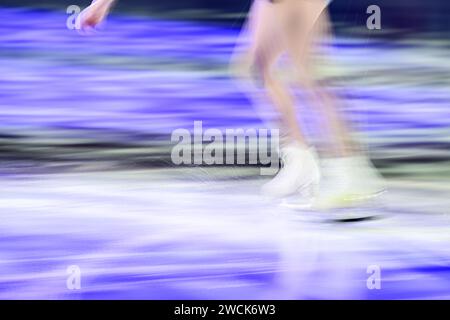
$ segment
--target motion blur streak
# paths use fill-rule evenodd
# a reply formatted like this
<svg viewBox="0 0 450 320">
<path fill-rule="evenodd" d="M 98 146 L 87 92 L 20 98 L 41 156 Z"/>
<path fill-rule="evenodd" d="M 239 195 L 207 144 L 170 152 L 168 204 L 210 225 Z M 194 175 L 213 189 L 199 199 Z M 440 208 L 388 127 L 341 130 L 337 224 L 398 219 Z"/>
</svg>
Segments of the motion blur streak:
<svg viewBox="0 0 450 320">
<path fill-rule="evenodd" d="M 202 120 L 206 126 L 221 128 L 262 127 L 261 122 L 244 95 L 228 75 L 228 64 L 239 30 L 215 24 L 115 15 L 108 22 L 107 31 L 98 36 L 83 37 L 65 27 L 65 10 L 55 11 L 9 8 L 0 8 L 0 175 L 0 298 L 87 299 L 99 298 L 196 299 L 230 298 L 273 299 L 304 298 L 365 298 L 369 299 L 450 298 L 450 257 L 448 161 L 450 119 L 448 109 L 450 103 L 448 41 L 424 36 L 408 37 L 391 42 L 376 38 L 340 37 L 336 38 L 336 67 L 325 68 L 324 77 L 343 80 L 349 105 L 346 111 L 362 131 L 375 163 L 388 180 L 389 192 L 374 205 L 352 210 L 371 210 L 381 214 L 383 219 L 350 224 L 330 223 L 328 214 L 295 210 L 264 202 L 257 191 L 263 182 L 254 167 L 174 167 L 170 160 L 170 133 L 176 128 L 192 128 L 193 120 Z M 81 290 L 67 290 L 67 267 L 71 265 L 79 266 L 81 273 Z M 380 266 L 382 279 L 380 290 L 368 290 L 368 266 Z"/>
</svg>

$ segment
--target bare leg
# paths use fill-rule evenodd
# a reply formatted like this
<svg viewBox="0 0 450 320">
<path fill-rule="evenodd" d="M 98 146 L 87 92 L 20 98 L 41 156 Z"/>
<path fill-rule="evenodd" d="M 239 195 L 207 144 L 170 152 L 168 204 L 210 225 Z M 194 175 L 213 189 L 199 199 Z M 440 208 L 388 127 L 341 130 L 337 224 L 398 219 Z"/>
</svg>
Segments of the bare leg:
<svg viewBox="0 0 450 320">
<path fill-rule="evenodd" d="M 339 99 L 332 93 L 321 86 L 314 78 L 314 52 L 316 45 L 330 37 L 329 32 L 329 18 L 326 10 L 327 2 L 324 0 L 283 0 L 286 2 L 285 6 L 280 6 L 279 14 L 281 15 L 280 21 L 283 21 L 283 33 L 289 56 L 297 71 L 297 76 L 298 82 L 306 94 L 309 99 L 310 104 L 317 108 L 323 119 L 326 123 L 329 130 L 328 136 L 333 138 L 329 147 L 328 152 L 336 156 L 345 156 L 355 151 L 354 143 L 351 140 L 349 128 L 339 113 Z"/>
<path fill-rule="evenodd" d="M 326 124 L 328 129 L 327 136 L 331 138 L 327 150 L 331 155 L 344 156 L 354 151 L 354 144 L 351 140 L 347 125 L 339 113 L 339 100 L 336 96 L 316 82 L 313 76 L 314 60 L 313 50 L 316 43 L 325 39 L 329 34 L 329 22 L 326 10 L 327 2 L 323 0 L 284 0 L 272 4 L 265 0 L 255 0 L 249 15 L 249 28 L 252 45 L 246 54 L 246 68 L 250 68 L 256 72 L 270 100 L 278 113 L 280 125 L 283 134 L 291 140 L 296 141 L 304 145 L 307 143 L 297 120 L 295 104 L 295 100 L 289 89 L 276 75 L 273 69 L 276 62 L 282 53 L 287 52 L 298 73 L 298 83 L 309 98 L 310 104 L 317 108 Z"/>
<path fill-rule="evenodd" d="M 285 4 L 278 12 L 282 17 L 285 40 L 289 56 L 298 72 L 298 83 L 307 94 L 312 105 L 317 108 L 329 129 L 330 147 L 327 151 L 328 156 L 332 156 L 331 161 L 322 174 L 325 181 L 314 203 L 315 208 L 328 208 L 353 205 L 369 199 L 383 191 L 383 181 L 368 159 L 362 154 L 362 150 L 352 141 L 349 128 L 339 113 L 340 102 L 338 98 L 319 84 L 314 78 L 314 65 L 316 56 L 314 53 L 315 45 L 327 36 L 328 17 L 326 13 L 326 0 L 283 0 Z"/>
<path fill-rule="evenodd" d="M 265 0 L 255 0 L 250 12 L 248 25 L 250 36 L 251 46 L 245 54 L 244 61 L 244 65 L 238 66 L 248 70 L 252 75 L 256 73 L 257 81 L 263 86 L 268 97 L 278 114 L 282 134 L 288 137 L 290 141 L 295 141 L 302 145 L 307 145 L 306 141 L 301 129 L 298 124 L 295 109 L 295 103 L 293 95 L 289 92 L 289 88 L 277 77 L 273 69 L 275 64 L 281 55 L 286 49 L 282 34 L 282 30 L 280 21 L 274 11 L 279 9 L 278 4 L 272 4 Z"/>
<path fill-rule="evenodd" d="M 294 95 L 290 93 L 290 88 L 276 75 L 275 66 L 282 53 L 286 52 L 286 45 L 283 28 L 282 15 L 278 12 L 287 5 L 283 2 L 274 4 L 266 0 L 255 0 L 249 18 L 249 29 L 252 44 L 246 54 L 244 67 L 249 68 L 251 73 L 256 73 L 257 78 L 269 99 L 277 112 L 279 119 L 279 127 L 283 137 L 281 152 L 283 160 L 283 167 L 275 178 L 263 186 L 262 192 L 269 197 L 282 197 L 291 195 L 301 190 L 313 189 L 318 185 L 320 178 L 320 172 L 314 153 L 308 146 L 297 119 Z"/>
</svg>

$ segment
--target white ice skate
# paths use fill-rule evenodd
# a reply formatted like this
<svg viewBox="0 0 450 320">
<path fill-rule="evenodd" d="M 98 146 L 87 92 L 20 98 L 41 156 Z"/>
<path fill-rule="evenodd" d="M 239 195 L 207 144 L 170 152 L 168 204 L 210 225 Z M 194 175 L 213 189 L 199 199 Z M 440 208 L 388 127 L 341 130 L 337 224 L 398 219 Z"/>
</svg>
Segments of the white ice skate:
<svg viewBox="0 0 450 320">
<path fill-rule="evenodd" d="M 347 157 L 328 159 L 322 162 L 322 167 L 323 177 L 318 197 L 316 197 L 313 203 L 313 209 L 324 209 L 347 208 L 358 206 L 372 200 L 385 191 L 385 184 L 383 179 L 369 160 L 362 156 L 355 156 L 351 157 Z"/>
<path fill-rule="evenodd" d="M 317 158 L 313 149 L 311 148 L 307 148 L 298 144 L 293 143 L 282 149 L 281 153 L 283 166 L 280 171 L 274 179 L 267 183 L 262 188 L 262 194 L 270 198 L 283 198 L 298 193 L 307 191 L 311 193 L 318 190 L 320 179 L 320 172 Z"/>
</svg>

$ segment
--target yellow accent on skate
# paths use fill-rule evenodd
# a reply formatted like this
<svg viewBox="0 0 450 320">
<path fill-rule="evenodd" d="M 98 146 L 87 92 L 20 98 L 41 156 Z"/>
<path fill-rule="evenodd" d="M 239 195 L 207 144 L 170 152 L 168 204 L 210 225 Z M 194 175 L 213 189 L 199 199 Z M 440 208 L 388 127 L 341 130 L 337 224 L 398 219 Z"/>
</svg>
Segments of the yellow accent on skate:
<svg viewBox="0 0 450 320">
<path fill-rule="evenodd" d="M 325 210 L 330 209 L 347 208 L 356 207 L 364 204 L 380 196 L 385 190 L 374 193 L 363 194 L 349 193 L 345 193 L 327 198 L 317 198 L 313 203 L 312 209 Z"/>
</svg>

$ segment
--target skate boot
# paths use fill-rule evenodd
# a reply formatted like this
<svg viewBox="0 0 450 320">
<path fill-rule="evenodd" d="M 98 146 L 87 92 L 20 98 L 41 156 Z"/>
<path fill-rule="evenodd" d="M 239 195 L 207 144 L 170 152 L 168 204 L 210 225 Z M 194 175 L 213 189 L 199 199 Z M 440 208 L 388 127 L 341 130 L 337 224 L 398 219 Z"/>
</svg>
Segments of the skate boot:
<svg viewBox="0 0 450 320">
<path fill-rule="evenodd" d="M 383 178 L 374 167 L 370 160 L 362 156 L 353 156 L 325 160 L 322 167 L 323 177 L 318 197 L 316 197 L 313 203 L 313 208 L 327 210 L 327 209 L 355 207 L 368 202 L 376 197 L 385 191 L 385 184 Z"/>
<path fill-rule="evenodd" d="M 292 143 L 281 150 L 282 167 L 276 177 L 262 187 L 262 194 L 270 198 L 283 198 L 298 193 L 307 189 L 317 191 L 320 179 L 320 171 L 316 155 L 313 149 L 294 143 Z"/>
</svg>

